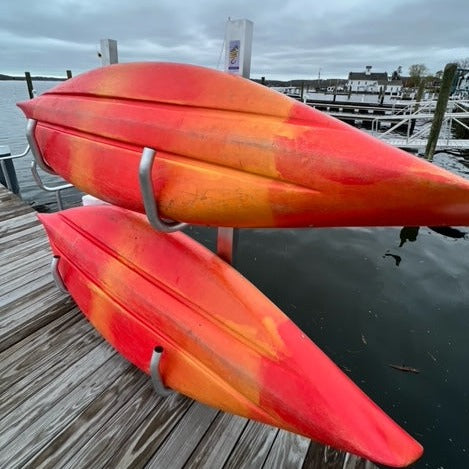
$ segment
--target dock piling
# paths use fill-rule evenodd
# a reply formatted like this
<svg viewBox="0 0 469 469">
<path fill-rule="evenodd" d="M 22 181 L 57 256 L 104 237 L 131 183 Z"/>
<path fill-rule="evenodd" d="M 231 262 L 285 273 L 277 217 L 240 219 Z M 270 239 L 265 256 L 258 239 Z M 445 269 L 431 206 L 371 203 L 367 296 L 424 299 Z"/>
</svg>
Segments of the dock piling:
<svg viewBox="0 0 469 469">
<path fill-rule="evenodd" d="M 34 98 L 34 89 L 32 80 L 30 72 L 25 72 L 25 77 L 27 85 L 29 97 L 32 99 Z"/>
<path fill-rule="evenodd" d="M 442 125 L 451 89 L 452 82 L 457 69 L 457 63 L 448 63 L 445 67 L 437 103 L 431 129 L 429 135 L 425 153 L 425 157 L 431 162 L 436 148 Z"/>
</svg>

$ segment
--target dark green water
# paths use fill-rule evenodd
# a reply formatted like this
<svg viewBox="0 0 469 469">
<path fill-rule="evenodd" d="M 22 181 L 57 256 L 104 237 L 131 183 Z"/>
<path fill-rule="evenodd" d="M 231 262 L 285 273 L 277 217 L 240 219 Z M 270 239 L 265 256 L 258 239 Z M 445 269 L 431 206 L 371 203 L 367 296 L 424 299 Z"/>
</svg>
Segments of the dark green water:
<svg viewBox="0 0 469 469">
<path fill-rule="evenodd" d="M 244 230 L 240 233 L 237 268 L 292 319 L 306 334 L 374 400 L 425 447 L 424 456 L 413 468 L 469 468 L 469 290 L 469 235 L 456 239 L 438 234 L 423 226 L 417 230 L 381 229 Z M 15 102 L 26 98 L 24 83 L 0 82 L 0 144 L 10 144 L 15 153 L 24 147 L 24 120 L 14 106 Z M 435 163 L 469 179 L 467 162 L 457 157 L 441 154 L 436 156 Z M 194 227 L 188 229 L 189 234 L 213 249 L 215 244 L 215 230 Z M 390 364 L 403 365 L 418 369 L 418 374 L 406 373 L 390 368 Z M 26 168 L 29 162 L 18 162 Z M 35 194 L 28 193 L 27 198 L 31 199 Z"/>
</svg>

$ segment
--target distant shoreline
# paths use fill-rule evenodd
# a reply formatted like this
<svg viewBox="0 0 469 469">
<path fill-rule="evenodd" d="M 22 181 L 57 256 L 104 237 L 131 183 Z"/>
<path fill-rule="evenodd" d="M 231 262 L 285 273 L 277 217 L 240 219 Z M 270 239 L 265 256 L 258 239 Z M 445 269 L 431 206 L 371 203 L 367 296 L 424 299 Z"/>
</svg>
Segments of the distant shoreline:
<svg viewBox="0 0 469 469">
<path fill-rule="evenodd" d="M 33 81 L 65 81 L 66 79 L 67 78 L 57 77 L 37 76 L 33 76 L 31 77 Z M 27 79 L 23 76 L 12 76 L 8 75 L 0 74 L 0 81 L 24 81 Z"/>
</svg>

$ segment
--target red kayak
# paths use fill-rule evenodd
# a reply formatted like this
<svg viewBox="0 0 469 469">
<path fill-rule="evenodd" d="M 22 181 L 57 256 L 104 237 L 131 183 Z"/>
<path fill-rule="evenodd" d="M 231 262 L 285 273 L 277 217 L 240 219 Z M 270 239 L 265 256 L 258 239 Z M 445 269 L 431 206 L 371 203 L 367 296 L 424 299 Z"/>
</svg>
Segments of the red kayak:
<svg viewBox="0 0 469 469">
<path fill-rule="evenodd" d="M 19 105 L 27 117 L 36 121 L 35 138 L 47 166 L 80 189 L 101 199 L 137 211 L 144 211 L 138 176 L 142 150 L 146 147 L 157 151 L 151 175 L 160 215 L 175 220 L 198 224 L 241 227 L 427 226 L 448 226 L 469 225 L 469 182 L 416 157 L 386 144 L 348 125 L 274 91 L 245 79 L 209 69 L 188 65 L 164 63 L 129 63 L 100 68 L 67 81 L 37 98 Z"/>
<path fill-rule="evenodd" d="M 68 291 L 93 325 L 122 355 L 145 372 L 149 374 L 152 353 L 156 346 L 164 349 L 159 368 L 165 386 L 213 407 L 295 432 L 332 446 L 390 466 L 405 466 L 416 460 L 422 454 L 422 447 L 375 404 L 265 296 L 234 269 L 204 247 L 182 233 L 162 234 L 154 231 L 143 216 L 117 207 L 100 206 L 78 208 L 39 217 L 47 231 L 54 255 L 59 257 L 58 272 Z"/>
</svg>

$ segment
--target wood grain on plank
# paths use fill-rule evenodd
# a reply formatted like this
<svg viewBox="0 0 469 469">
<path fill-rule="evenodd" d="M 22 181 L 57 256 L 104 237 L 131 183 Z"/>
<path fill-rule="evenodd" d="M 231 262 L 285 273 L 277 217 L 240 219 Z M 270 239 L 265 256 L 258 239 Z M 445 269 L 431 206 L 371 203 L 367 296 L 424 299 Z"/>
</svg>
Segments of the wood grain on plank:
<svg viewBox="0 0 469 469">
<path fill-rule="evenodd" d="M 204 436 L 195 449 L 188 461 L 186 462 L 184 467 L 188 469 L 197 468 L 203 468 L 222 467 L 226 462 L 248 422 L 245 418 L 221 412 L 219 412 Z"/>
<path fill-rule="evenodd" d="M 2 274 L 2 283 L 0 286 L 0 297 L 5 296 L 14 291 L 25 287 L 29 287 L 39 277 L 43 275 L 44 271 L 50 270 L 51 258 L 45 255 L 40 256 L 38 255 L 34 263 L 32 263 L 28 266 L 20 267 L 15 271 L 4 276 Z"/>
<path fill-rule="evenodd" d="M 176 425 L 180 422 L 184 425 L 185 419 L 185 415 L 194 403 L 193 401 L 179 394 L 174 394 L 172 396 L 162 399 L 154 411 L 149 413 L 145 419 L 132 435 L 128 442 L 120 448 L 116 448 L 116 452 L 108 462 L 107 467 L 120 468 L 141 468 L 145 467 L 150 458 L 155 454 L 162 444 L 171 434 Z"/>
<path fill-rule="evenodd" d="M 53 406 L 44 412 L 37 408 L 33 409 L 40 415 L 28 425 L 23 427 L 21 418 L 16 423 L 17 428 L 20 424 L 22 429 L 21 433 L 15 432 L 15 438 L 0 451 L 0 467 L 21 467 L 46 446 L 83 411 L 100 394 L 125 372 L 130 366 L 123 360 L 115 360 L 109 359 L 109 347 L 102 345 L 86 355 L 86 359 L 80 360 L 80 365 L 76 364 L 73 368 L 74 373 L 81 372 L 81 381 L 77 382 L 73 375 L 64 375 L 65 385 L 58 379 L 57 384 L 60 388 L 60 396 L 56 392 L 56 386 L 51 386 L 48 390 L 55 402 Z M 47 393 L 41 397 L 47 400 Z M 92 374 L 87 373 L 90 369 L 94 370 Z M 104 357 L 108 358 L 102 363 Z M 40 399 L 38 404 L 44 401 Z"/>
<path fill-rule="evenodd" d="M 147 468 L 155 468 L 170 467 L 174 469 L 182 468 L 208 429 L 217 414 L 217 410 L 195 402 L 184 416 L 184 420 L 179 423 L 173 430 L 156 454 L 148 461 Z"/>
<path fill-rule="evenodd" d="M 47 445 L 30 460 L 26 464 L 24 468 L 38 469 L 40 468 L 63 467 L 64 462 L 71 458 L 79 449 L 81 445 L 93 438 L 95 433 L 110 419 L 113 414 L 118 413 L 126 401 L 133 399 L 136 389 L 144 384 L 148 377 L 134 366 L 113 382 L 85 408 L 83 412 L 60 433 L 56 437 L 49 441 Z M 90 467 L 97 467 L 95 461 Z"/>
<path fill-rule="evenodd" d="M 231 454 L 223 467 L 233 469 L 248 468 L 257 469 L 262 467 L 269 454 L 272 444 L 279 430 L 273 427 L 253 421 L 249 421 Z"/>
<path fill-rule="evenodd" d="M 52 291 L 46 290 L 37 296 L 37 305 L 30 302 L 12 305 L 19 308 L 14 314 L 0 316 L 0 351 L 2 351 L 23 339 L 71 309 L 74 305 L 73 300 L 57 290 L 54 285 Z M 45 308 L 40 302 L 49 301 L 49 307 Z"/>
<path fill-rule="evenodd" d="M 28 350 L 24 350 L 26 358 L 20 364 L 20 368 L 5 374 L 5 383 L 12 383 L 6 388 L 1 390 L 2 398 L 2 403 L 0 407 L 2 410 L 1 419 L 11 412 L 18 412 L 18 406 L 26 400 L 31 399 L 44 387 L 54 385 L 54 381 L 61 378 L 64 373 L 83 357 L 102 342 L 102 338 L 93 329 L 76 328 L 77 333 L 84 332 L 79 336 L 59 336 L 58 340 L 54 340 L 50 349 L 37 351 L 37 360 L 35 355 L 29 355 Z"/>
<path fill-rule="evenodd" d="M 29 253 L 24 256 L 15 258 L 10 258 L 5 264 L 2 271 L 2 286 L 7 283 L 28 272 L 32 265 L 36 265 L 36 262 L 45 262 L 45 259 L 49 259 L 49 264 L 50 264 L 52 255 L 48 246 L 41 246 L 39 249 L 35 249 L 34 252 Z"/>
<path fill-rule="evenodd" d="M 277 435 L 273 443 L 263 467 L 265 469 L 272 469 L 276 468 L 289 469 L 301 469 L 303 461 L 309 448 L 310 440 L 304 437 L 288 432 L 284 430 L 280 430 Z"/>
<path fill-rule="evenodd" d="M 2 431 L 0 438 L 0 448 L 10 445 L 16 449 L 20 444 L 21 439 L 28 445 L 27 438 L 22 436 L 31 432 L 37 422 L 60 402 L 68 397 L 71 391 L 82 383 L 83 388 L 86 388 L 89 377 L 114 355 L 114 351 L 102 343 L 96 343 L 94 347 L 80 359 L 76 361 L 54 380 L 36 391 L 33 386 L 25 389 L 26 399 L 22 396 L 17 396 L 16 400 L 22 402 L 18 404 L 14 400 L 9 404 L 15 408 L 15 412 L 11 412 L 0 419 Z"/>
<path fill-rule="evenodd" d="M 134 394 L 126 400 L 118 412 L 109 412 L 109 419 L 102 425 L 97 424 L 96 433 L 85 442 L 81 441 L 75 453 L 58 461 L 59 467 L 74 469 L 78 468 L 105 467 L 139 467 L 144 464 L 149 456 L 145 457 L 146 449 L 152 446 L 142 439 L 146 437 L 150 444 L 157 436 L 158 432 L 143 431 L 147 427 L 143 421 L 150 415 L 154 417 L 158 414 L 159 408 L 166 405 L 164 400 L 156 395 L 152 386 L 150 378 L 142 373 L 144 377 L 142 385 L 131 384 L 130 388 Z M 114 457 L 114 462 L 112 465 L 108 462 Z M 120 460 L 126 463 L 115 462 Z"/>
</svg>

